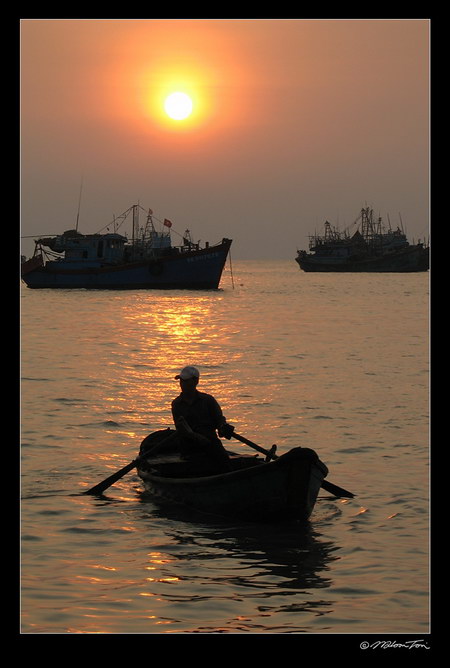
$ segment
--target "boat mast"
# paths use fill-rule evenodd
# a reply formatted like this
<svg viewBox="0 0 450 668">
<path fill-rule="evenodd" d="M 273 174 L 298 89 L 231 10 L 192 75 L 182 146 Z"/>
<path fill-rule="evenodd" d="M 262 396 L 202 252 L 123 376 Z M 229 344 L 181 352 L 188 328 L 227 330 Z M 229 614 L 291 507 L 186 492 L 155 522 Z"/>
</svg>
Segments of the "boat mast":
<svg viewBox="0 0 450 668">
<path fill-rule="evenodd" d="M 132 240 L 133 246 L 138 239 L 139 221 L 139 205 L 133 205 L 133 215 L 132 236 Z"/>
<path fill-rule="evenodd" d="M 80 191 L 79 198 L 77 215 L 76 224 L 76 230 L 78 233 L 79 216 L 80 214 L 81 198 L 83 183 L 83 182 L 81 179 Z"/>
<path fill-rule="evenodd" d="M 143 237 L 144 242 L 148 242 L 148 241 L 153 239 L 153 234 L 155 230 L 152 218 L 153 213 L 152 209 L 149 209 L 148 211 L 146 224 Z"/>
<path fill-rule="evenodd" d="M 369 239 L 373 239 L 374 232 L 373 223 L 373 210 L 369 207 L 361 209 L 361 215 L 362 219 L 361 226 L 361 232 L 363 237 L 367 242 Z"/>
</svg>

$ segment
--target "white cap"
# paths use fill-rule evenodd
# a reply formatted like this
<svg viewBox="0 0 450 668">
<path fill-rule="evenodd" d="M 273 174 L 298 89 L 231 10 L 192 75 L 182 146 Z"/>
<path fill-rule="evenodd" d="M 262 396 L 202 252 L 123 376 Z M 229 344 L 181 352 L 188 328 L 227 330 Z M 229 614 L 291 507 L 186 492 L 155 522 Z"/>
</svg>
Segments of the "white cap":
<svg viewBox="0 0 450 668">
<path fill-rule="evenodd" d="M 190 366 L 186 366 L 181 370 L 180 374 L 176 375 L 174 379 L 178 379 L 187 380 L 192 378 L 196 378 L 198 379 L 200 375 L 198 370 L 196 367 Z"/>
</svg>

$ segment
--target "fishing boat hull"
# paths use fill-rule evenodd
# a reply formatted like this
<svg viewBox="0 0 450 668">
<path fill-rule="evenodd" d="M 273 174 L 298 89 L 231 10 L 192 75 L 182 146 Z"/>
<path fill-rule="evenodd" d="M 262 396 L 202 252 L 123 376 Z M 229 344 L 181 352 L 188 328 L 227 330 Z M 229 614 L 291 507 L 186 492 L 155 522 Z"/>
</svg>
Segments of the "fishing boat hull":
<svg viewBox="0 0 450 668">
<path fill-rule="evenodd" d="M 249 521 L 276 522 L 291 520 L 307 520 L 312 513 L 322 481 L 329 471 L 313 450 L 306 448 L 294 448 L 277 459 L 267 463 L 256 457 L 231 457 L 232 465 L 236 470 L 216 475 L 186 477 L 180 474 L 177 478 L 176 464 L 170 469 L 159 466 L 150 459 L 138 468 L 138 474 L 141 478 L 147 491 L 157 498 L 183 505 L 200 511 L 231 518 Z"/>
<path fill-rule="evenodd" d="M 427 271 L 429 267 L 429 249 L 418 245 L 383 255 L 368 256 L 361 258 L 339 258 L 316 255 L 299 252 L 298 256 L 295 258 L 301 269 L 306 272 L 348 272 L 403 273 Z"/>
<path fill-rule="evenodd" d="M 31 266 L 26 262 L 22 268 L 22 279 L 29 288 L 96 289 L 218 289 L 228 253 L 232 242 L 228 239 L 223 239 L 222 243 L 206 248 L 188 252 L 158 257 L 158 259 L 106 265 L 92 263 L 88 267 L 81 263 L 56 260 Z"/>
</svg>

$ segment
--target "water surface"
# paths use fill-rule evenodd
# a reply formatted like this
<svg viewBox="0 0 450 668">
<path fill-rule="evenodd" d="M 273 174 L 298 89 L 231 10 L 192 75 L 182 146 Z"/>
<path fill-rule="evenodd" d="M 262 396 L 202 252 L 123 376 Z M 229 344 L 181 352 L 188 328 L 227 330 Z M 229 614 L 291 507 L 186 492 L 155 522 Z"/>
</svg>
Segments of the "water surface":
<svg viewBox="0 0 450 668">
<path fill-rule="evenodd" d="M 423 634 L 429 631 L 429 597 L 428 274 L 304 274 L 294 262 L 233 262 L 233 286 L 228 266 L 219 291 L 147 291 L 21 290 L 22 373 L 21 514 L 21 634 L 219 634 Z M 80 494 L 133 460 L 142 439 L 150 432 L 171 425 L 170 402 L 180 392 L 174 376 L 187 363 L 200 367 L 200 389 L 215 395 L 236 431 L 266 448 L 276 442 L 279 454 L 295 446 L 313 447 L 329 468 L 329 480 L 357 494 L 353 500 L 338 500 L 322 491 L 308 525 L 257 526 L 160 506 L 145 494 L 134 471 L 109 488 L 102 499 Z M 234 451 L 250 452 L 248 448 L 233 440 Z"/>
</svg>

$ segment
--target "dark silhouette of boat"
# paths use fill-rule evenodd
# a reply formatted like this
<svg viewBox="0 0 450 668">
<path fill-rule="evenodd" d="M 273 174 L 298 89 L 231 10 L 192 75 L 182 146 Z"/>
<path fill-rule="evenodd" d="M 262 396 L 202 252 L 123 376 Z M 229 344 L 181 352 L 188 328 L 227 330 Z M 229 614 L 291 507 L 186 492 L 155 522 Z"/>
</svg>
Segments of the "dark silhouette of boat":
<svg viewBox="0 0 450 668">
<path fill-rule="evenodd" d="M 398 227 L 394 231 L 390 225 L 386 228 L 381 217 L 374 221 L 373 211 L 369 206 L 361 210 L 360 214 L 351 227 L 361 221 L 358 227 L 351 236 L 348 229 L 340 232 L 326 220 L 324 235 L 310 235 L 310 252 L 299 250 L 295 259 L 303 271 L 308 272 L 412 272 L 427 271 L 429 267 L 429 247 L 422 243 L 410 244 L 403 230 Z"/>
<path fill-rule="evenodd" d="M 164 219 L 161 232 L 155 229 L 152 210 L 148 211 L 145 227 L 139 228 L 139 215 L 140 205 L 133 205 L 114 222 L 114 232 L 91 234 L 82 234 L 76 229 L 66 231 L 60 235 L 36 239 L 34 255 L 29 259 L 22 258 L 21 269 L 21 279 L 31 288 L 137 289 L 141 288 L 162 289 L 218 289 L 226 260 L 232 241 L 225 238 L 214 246 L 206 242 L 203 248 L 192 240 L 189 230 L 185 231 L 180 246 L 171 245 L 171 221 Z M 133 219 L 132 240 L 116 231 L 131 212 Z"/>
<path fill-rule="evenodd" d="M 198 461 L 186 461 L 176 452 L 176 444 L 171 448 L 166 448 L 163 453 L 154 455 L 151 450 L 143 453 L 136 462 L 138 475 L 142 480 L 146 490 L 156 499 L 181 505 L 202 512 L 249 521 L 280 522 L 291 520 L 307 520 L 312 512 L 320 489 L 329 470 L 313 449 L 297 447 L 271 461 L 248 455 L 241 456 L 229 451 L 231 470 L 218 473 L 205 467 Z M 156 437 L 156 443 L 174 432 L 169 429 L 155 432 L 150 437 Z"/>
</svg>

